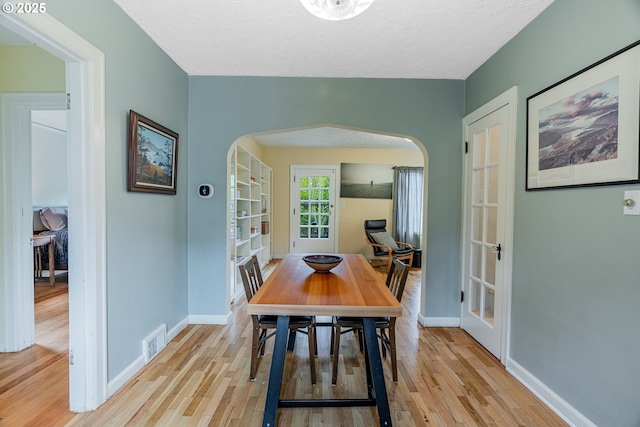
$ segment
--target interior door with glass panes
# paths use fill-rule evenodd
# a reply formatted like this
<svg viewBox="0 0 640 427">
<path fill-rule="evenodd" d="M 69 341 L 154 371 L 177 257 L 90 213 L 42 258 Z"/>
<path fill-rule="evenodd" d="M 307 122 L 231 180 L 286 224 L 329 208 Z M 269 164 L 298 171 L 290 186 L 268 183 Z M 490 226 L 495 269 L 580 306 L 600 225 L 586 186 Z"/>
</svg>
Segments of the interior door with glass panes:
<svg viewBox="0 0 640 427">
<path fill-rule="evenodd" d="M 462 327 L 492 353 L 497 357 L 501 357 L 505 291 L 506 283 L 504 251 L 511 248 L 504 248 L 506 223 L 505 217 L 507 183 L 506 152 L 508 143 L 506 133 L 507 108 L 503 107 L 469 125 L 467 129 L 467 149 L 465 171 L 465 188 L 464 213 L 465 219 L 462 323 Z"/>
<path fill-rule="evenodd" d="M 293 165 L 291 169 L 291 212 L 290 223 L 291 227 L 290 234 L 291 238 L 290 253 L 333 253 L 337 252 L 336 217 L 335 210 L 337 170 L 337 166 L 299 166 Z"/>
</svg>

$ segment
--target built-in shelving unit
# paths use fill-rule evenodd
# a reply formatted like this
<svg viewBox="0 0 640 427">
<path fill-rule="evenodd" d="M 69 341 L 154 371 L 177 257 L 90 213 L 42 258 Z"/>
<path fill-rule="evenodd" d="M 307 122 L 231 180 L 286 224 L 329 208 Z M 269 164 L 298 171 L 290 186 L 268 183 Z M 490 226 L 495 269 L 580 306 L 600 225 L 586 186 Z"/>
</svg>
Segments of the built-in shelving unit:
<svg viewBox="0 0 640 427">
<path fill-rule="evenodd" d="M 271 260 L 271 236 L 270 232 L 271 214 L 272 169 L 239 145 L 232 154 L 230 168 L 230 216 L 231 220 L 230 239 L 232 259 L 231 288 L 231 294 L 233 298 L 243 291 L 243 286 L 238 272 L 237 265 L 245 261 L 253 255 L 256 255 L 262 268 Z"/>
</svg>

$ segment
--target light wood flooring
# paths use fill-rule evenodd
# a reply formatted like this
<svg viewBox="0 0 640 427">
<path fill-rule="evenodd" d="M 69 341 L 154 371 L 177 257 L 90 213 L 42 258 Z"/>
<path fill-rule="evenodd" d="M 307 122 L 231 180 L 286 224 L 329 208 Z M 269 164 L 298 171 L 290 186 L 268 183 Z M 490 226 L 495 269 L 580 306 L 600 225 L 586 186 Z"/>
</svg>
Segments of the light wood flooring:
<svg viewBox="0 0 640 427">
<path fill-rule="evenodd" d="M 35 286 L 35 330 L 36 344 L 20 352 L 0 354 L 0 426 L 15 427 L 23 426 L 44 427 L 63 426 L 76 415 L 69 412 L 68 383 L 68 304 L 67 283 L 59 281 L 53 286 Z"/>
<path fill-rule="evenodd" d="M 68 412 L 66 344 L 67 339 L 44 327 L 53 343 L 39 344 L 15 356 L 0 354 L 0 426 L 216 426 L 260 426 L 266 397 L 272 340 L 265 356 L 260 362 L 256 382 L 249 382 L 251 332 L 250 321 L 246 313 L 246 303 L 243 298 L 234 308 L 229 324 L 223 326 L 189 325 L 150 363 L 97 410 L 82 415 Z M 421 328 L 418 323 L 420 272 L 416 270 L 411 273 L 403 301 L 404 315 L 398 322 L 398 383 L 391 382 L 389 360 L 383 361 L 392 416 L 395 426 L 567 426 L 563 421 L 506 371 L 502 365 L 463 331 L 457 328 Z M 304 398 L 365 396 L 364 360 L 353 334 L 344 334 L 341 341 L 338 385 L 332 388 L 329 350 L 330 328 L 318 328 L 319 353 L 317 358 L 318 384 L 310 385 L 307 345 L 305 337 L 297 339 L 295 351 L 287 355 L 282 396 Z M 348 408 L 279 409 L 279 426 L 377 426 L 376 408 Z M 48 303 L 61 308 L 65 303 Z M 267 275 L 273 264 L 264 270 Z"/>
</svg>

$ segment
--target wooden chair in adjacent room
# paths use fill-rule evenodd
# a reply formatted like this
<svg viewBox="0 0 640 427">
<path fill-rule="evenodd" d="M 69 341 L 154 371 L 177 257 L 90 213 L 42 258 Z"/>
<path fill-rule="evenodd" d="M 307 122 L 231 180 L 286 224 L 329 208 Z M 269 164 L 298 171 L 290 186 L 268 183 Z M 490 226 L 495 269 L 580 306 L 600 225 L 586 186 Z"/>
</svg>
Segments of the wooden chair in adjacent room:
<svg viewBox="0 0 640 427">
<path fill-rule="evenodd" d="M 252 340 L 250 380 L 255 381 L 257 372 L 258 358 L 264 355 L 266 341 L 274 335 L 277 323 L 277 316 L 271 315 L 252 315 L 252 325 L 253 329 Z M 316 384 L 315 356 L 316 352 L 315 323 L 315 318 L 312 316 L 291 316 L 289 329 L 306 334 L 308 338 L 311 379 L 312 384 Z M 238 265 L 239 270 L 245 290 L 247 301 L 250 301 L 263 283 L 262 275 L 257 257 L 254 255 L 246 262 Z"/>
<path fill-rule="evenodd" d="M 387 219 L 377 219 L 375 220 L 364 220 L 365 241 L 372 247 L 373 251 L 374 257 L 384 259 L 387 265 L 387 269 L 391 268 L 393 258 L 397 258 L 405 262 L 411 266 L 413 261 L 413 247 L 411 244 L 394 240 L 392 236 L 386 231 Z"/>
</svg>

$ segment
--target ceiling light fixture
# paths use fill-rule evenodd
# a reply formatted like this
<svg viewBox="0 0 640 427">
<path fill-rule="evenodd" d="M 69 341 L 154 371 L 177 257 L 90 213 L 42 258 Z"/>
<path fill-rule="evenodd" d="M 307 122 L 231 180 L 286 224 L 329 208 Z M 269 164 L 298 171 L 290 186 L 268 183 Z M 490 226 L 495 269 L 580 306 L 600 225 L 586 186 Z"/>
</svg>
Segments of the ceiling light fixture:
<svg viewBox="0 0 640 427">
<path fill-rule="evenodd" d="M 322 19 L 336 21 L 350 19 L 362 13 L 372 4 L 374 0 L 300 0 L 301 2 L 308 11 L 314 15 Z"/>
</svg>

